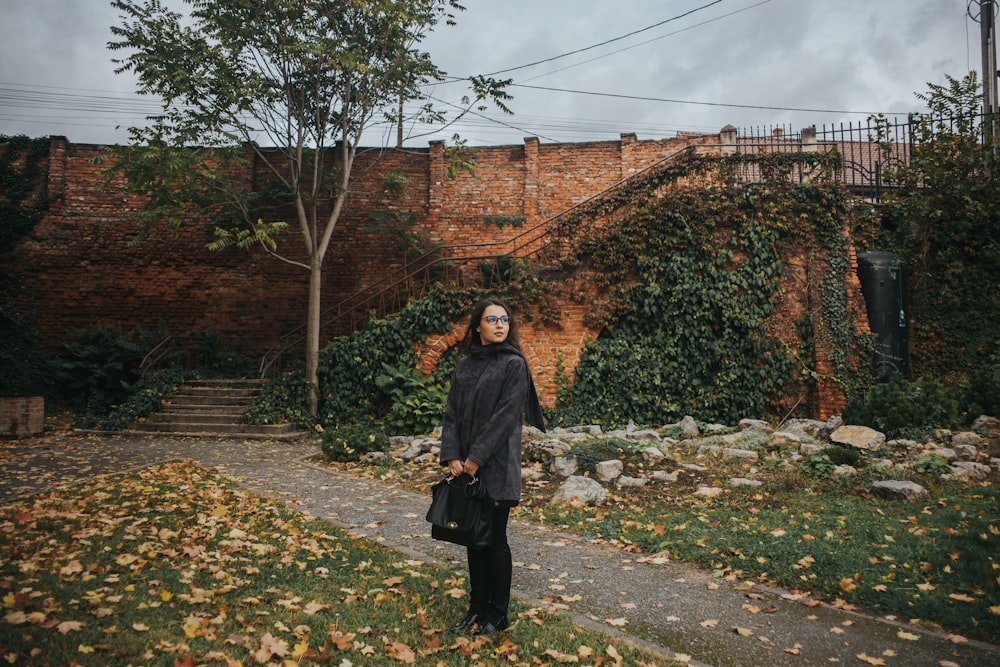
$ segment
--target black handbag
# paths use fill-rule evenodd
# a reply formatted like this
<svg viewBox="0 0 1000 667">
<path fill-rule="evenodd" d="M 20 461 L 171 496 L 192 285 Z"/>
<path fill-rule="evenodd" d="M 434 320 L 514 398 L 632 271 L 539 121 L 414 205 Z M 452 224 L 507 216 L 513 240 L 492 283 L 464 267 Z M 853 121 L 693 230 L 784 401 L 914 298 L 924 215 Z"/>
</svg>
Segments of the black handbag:
<svg viewBox="0 0 1000 667">
<path fill-rule="evenodd" d="M 474 548 L 489 547 L 493 540 L 493 502 L 485 489 L 485 485 L 476 478 L 463 474 L 457 477 L 450 475 L 431 487 L 432 501 L 425 518 L 432 524 L 431 533 L 432 538 Z"/>
</svg>

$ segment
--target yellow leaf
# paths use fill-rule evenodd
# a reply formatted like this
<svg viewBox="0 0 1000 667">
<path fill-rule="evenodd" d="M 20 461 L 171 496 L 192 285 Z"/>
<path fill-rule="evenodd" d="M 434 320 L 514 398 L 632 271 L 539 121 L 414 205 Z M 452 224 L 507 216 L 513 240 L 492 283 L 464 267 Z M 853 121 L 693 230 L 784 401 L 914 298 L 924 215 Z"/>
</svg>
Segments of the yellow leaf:
<svg viewBox="0 0 1000 667">
<path fill-rule="evenodd" d="M 622 627 L 627 624 L 627 620 L 624 618 L 617 618 L 613 619 L 604 619 L 610 625 L 618 627 Z"/>
<path fill-rule="evenodd" d="M 995 615 L 1000 615 L 1000 605 L 993 605 L 995 606 L 990 606 L 989 609 L 990 613 L 991 613 Z"/>
<path fill-rule="evenodd" d="M 309 647 L 309 643 L 308 638 L 294 645 L 292 653 L 292 657 L 297 660 L 307 656 L 310 650 Z"/>
<path fill-rule="evenodd" d="M 172 600 L 173 594 L 169 591 L 164 589 L 160 591 L 159 596 L 163 602 L 168 602 Z"/>
<path fill-rule="evenodd" d="M 719 619 L 707 619 L 700 623 L 701 626 L 707 628 L 716 628 L 719 622 Z"/>
<path fill-rule="evenodd" d="M 897 633 L 897 637 L 907 640 L 916 641 L 920 639 L 920 636 L 915 634 L 906 632 L 900 629 Z"/>
<path fill-rule="evenodd" d="M 78 646 L 78 652 L 88 654 L 94 653 L 95 650 L 93 646 L 83 645 L 82 644 Z"/>
<path fill-rule="evenodd" d="M 772 531 L 769 533 L 774 537 L 781 537 L 785 535 L 786 535 L 786 531 L 782 529 L 779 528 Z"/>
<path fill-rule="evenodd" d="M 391 658 L 399 662 L 410 664 L 414 663 L 416 655 L 412 648 L 405 644 L 400 642 L 391 642 L 386 647 L 386 654 Z"/>
<path fill-rule="evenodd" d="M 133 630 L 140 632 L 146 632 L 150 630 L 149 626 L 141 623 L 134 623 L 132 626 Z"/>
<path fill-rule="evenodd" d="M 742 604 L 742 608 L 752 614 L 756 614 L 760 613 L 761 609 L 759 606 L 752 605 L 748 604 Z"/>
<path fill-rule="evenodd" d="M 869 656 L 865 653 L 862 653 L 855 656 L 860 660 L 865 663 L 878 666 L 885 665 L 886 663 L 884 659 Z"/>
<path fill-rule="evenodd" d="M 734 632 L 743 637 L 749 637 L 754 634 L 752 630 L 747 628 L 739 627 L 738 626 L 733 628 Z"/>
<path fill-rule="evenodd" d="M 969 595 L 963 594 L 953 594 L 948 595 L 949 598 L 957 601 L 968 602 L 974 602 L 977 600 Z"/>
<path fill-rule="evenodd" d="M 856 589 L 857 585 L 854 579 L 849 577 L 846 577 L 841 579 L 839 586 L 842 590 L 846 592 L 850 592 Z"/>
<path fill-rule="evenodd" d="M 935 585 L 928 583 L 921 583 L 916 585 L 917 588 L 922 591 L 932 591 L 936 589 Z"/>
</svg>

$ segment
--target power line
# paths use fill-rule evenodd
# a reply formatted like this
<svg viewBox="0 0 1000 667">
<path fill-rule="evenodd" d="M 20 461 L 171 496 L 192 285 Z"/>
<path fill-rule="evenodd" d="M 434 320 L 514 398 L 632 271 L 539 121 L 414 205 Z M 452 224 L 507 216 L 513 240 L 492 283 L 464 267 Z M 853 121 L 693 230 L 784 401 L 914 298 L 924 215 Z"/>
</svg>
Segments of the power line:
<svg viewBox="0 0 1000 667">
<path fill-rule="evenodd" d="M 501 70 L 485 75 L 486 76 L 492 76 L 527 68 L 573 55 L 609 44 L 652 29 L 660 26 L 680 19 L 719 3 L 723 0 L 715 0 L 707 4 L 671 18 L 612 39 L 579 49 L 531 63 Z"/>
<path fill-rule="evenodd" d="M 534 86 L 523 84 L 509 84 L 514 87 L 554 92 L 558 92 L 631 100 L 707 106 L 762 110 L 820 113 L 855 114 L 861 114 L 868 115 L 882 113 L 889 115 L 908 113 L 899 111 L 857 111 L 830 109 L 817 109 L 759 105 L 711 102 L 685 100 L 607 93 L 550 87 Z"/>
</svg>

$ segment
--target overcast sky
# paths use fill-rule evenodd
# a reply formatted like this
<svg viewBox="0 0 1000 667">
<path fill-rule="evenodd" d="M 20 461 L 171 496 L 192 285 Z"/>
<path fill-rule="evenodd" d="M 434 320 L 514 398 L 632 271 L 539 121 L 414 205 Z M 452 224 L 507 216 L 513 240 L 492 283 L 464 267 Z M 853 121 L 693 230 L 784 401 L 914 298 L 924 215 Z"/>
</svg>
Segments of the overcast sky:
<svg viewBox="0 0 1000 667">
<path fill-rule="evenodd" d="M 635 133 L 639 139 L 669 138 L 680 132 L 716 132 L 727 123 L 741 128 L 782 126 L 790 129 L 862 121 L 872 112 L 900 115 L 923 109 L 915 93 L 982 67 L 977 0 L 466 0 L 456 26 L 441 25 L 424 44 L 439 67 L 456 78 L 486 73 L 514 79 L 512 117 L 494 111 L 462 121 L 430 137 L 419 127 L 407 127 L 407 146 L 426 146 L 429 140 L 458 134 L 472 145 L 520 144 L 526 136 L 538 136 L 543 143 L 614 140 L 624 133 Z M 127 141 L 126 129 L 158 109 L 151 100 L 134 95 L 134 80 L 116 74 L 106 45 L 119 18 L 107 0 L 0 0 L 0 134 L 63 135 L 78 143 L 113 143 Z M 444 110 L 468 92 L 461 83 L 443 83 L 426 90 Z M 369 132 L 362 143 L 370 146 L 396 142 L 394 132 Z"/>
</svg>

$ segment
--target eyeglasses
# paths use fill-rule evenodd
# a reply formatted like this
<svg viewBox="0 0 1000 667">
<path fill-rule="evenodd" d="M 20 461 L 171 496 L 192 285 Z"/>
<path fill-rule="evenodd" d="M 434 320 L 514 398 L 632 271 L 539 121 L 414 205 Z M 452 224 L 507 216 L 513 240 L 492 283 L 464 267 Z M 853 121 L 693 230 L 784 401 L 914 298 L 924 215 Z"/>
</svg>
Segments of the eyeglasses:
<svg viewBox="0 0 1000 667">
<path fill-rule="evenodd" d="M 508 325 L 510 321 L 510 317 L 506 315 L 504 316 L 497 316 L 491 315 L 483 318 L 488 324 L 493 325 L 497 324 L 498 322 L 504 325 Z"/>
</svg>

